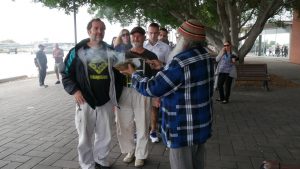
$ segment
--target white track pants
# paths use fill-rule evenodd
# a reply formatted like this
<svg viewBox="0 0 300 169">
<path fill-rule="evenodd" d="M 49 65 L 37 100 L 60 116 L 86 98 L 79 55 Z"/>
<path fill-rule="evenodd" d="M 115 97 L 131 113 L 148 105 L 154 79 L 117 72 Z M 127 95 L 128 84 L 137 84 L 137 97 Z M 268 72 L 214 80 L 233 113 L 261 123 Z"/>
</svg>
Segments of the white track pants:
<svg viewBox="0 0 300 169">
<path fill-rule="evenodd" d="M 116 109 L 117 129 L 117 137 L 119 142 L 120 148 L 122 153 L 134 152 L 137 159 L 146 159 L 148 155 L 148 145 L 149 133 L 150 111 L 151 109 L 150 98 L 142 95 L 138 93 L 135 89 L 131 88 L 124 87 L 119 103 L 120 109 Z M 136 136 L 137 134 L 136 146 L 134 142 L 134 138 L 135 126 L 136 128 Z"/>
<path fill-rule="evenodd" d="M 112 111 L 113 107 L 112 103 L 109 100 L 105 105 L 98 107 L 94 110 L 86 103 L 82 105 L 76 107 L 75 122 L 76 127 L 79 135 L 78 152 L 79 159 L 79 163 L 82 169 L 95 169 L 95 161 L 103 166 L 109 166 L 110 164 L 108 158 L 109 153 L 112 134 L 111 132 L 112 130 L 113 117 L 114 115 Z"/>
</svg>

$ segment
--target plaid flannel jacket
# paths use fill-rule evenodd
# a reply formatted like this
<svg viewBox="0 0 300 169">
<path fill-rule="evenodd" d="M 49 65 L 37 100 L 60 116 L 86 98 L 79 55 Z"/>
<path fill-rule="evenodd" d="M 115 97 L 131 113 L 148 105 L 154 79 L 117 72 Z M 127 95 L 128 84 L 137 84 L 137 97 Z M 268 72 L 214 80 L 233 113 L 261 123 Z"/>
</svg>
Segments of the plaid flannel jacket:
<svg viewBox="0 0 300 169">
<path fill-rule="evenodd" d="M 165 144 L 170 148 L 176 148 L 198 144 L 204 144 L 208 138 L 211 137 L 212 127 L 213 103 L 212 98 L 213 94 L 214 74 L 213 60 L 203 47 L 196 47 L 180 53 L 174 57 L 170 64 L 150 79 L 142 76 L 136 72 L 132 76 L 132 86 L 139 92 L 146 96 L 155 97 L 161 97 L 161 104 L 160 111 L 162 116 L 161 129 L 162 137 Z"/>
</svg>

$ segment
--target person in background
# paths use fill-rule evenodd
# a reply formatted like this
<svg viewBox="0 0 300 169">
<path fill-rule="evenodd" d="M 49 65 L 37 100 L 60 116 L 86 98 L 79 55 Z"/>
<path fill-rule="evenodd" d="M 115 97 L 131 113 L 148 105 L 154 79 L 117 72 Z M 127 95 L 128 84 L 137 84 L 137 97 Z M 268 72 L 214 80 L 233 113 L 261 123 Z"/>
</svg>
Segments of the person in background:
<svg viewBox="0 0 300 169">
<path fill-rule="evenodd" d="M 39 50 L 36 54 L 35 63 L 38 69 L 39 73 L 39 86 L 43 88 L 49 87 L 47 86 L 49 85 L 45 85 L 45 81 L 46 73 L 48 67 L 47 66 L 47 58 L 45 52 L 44 53 L 45 46 L 41 44 L 38 45 Z"/>
<path fill-rule="evenodd" d="M 76 103 L 75 123 L 78 134 L 78 151 L 79 163 L 82 169 L 109 169 L 111 165 L 109 159 L 110 145 L 112 137 L 112 126 L 114 117 L 113 108 L 114 106 L 118 107 L 117 98 L 119 98 L 122 92 L 124 77 L 118 70 L 113 67 L 116 64 L 125 60 L 124 55 L 119 55 L 113 51 L 107 43 L 103 42 L 106 28 L 104 22 L 98 18 L 90 20 L 87 27 L 89 38 L 81 41 L 73 48 L 69 52 L 64 61 L 64 68 L 62 72 L 62 81 L 65 91 L 73 96 Z"/>
<path fill-rule="evenodd" d="M 223 104 L 227 104 L 229 101 L 233 79 L 237 77 L 236 67 L 235 64 L 237 57 L 234 53 L 233 55 L 231 43 L 230 41 L 226 41 L 222 50 L 221 50 L 219 54 L 216 58 L 216 62 L 218 62 L 218 64 L 215 73 L 216 73 L 215 88 L 217 87 L 218 88 L 219 96 L 220 97 L 215 100 L 220 102 Z M 224 84 L 225 86 L 225 94 L 224 91 Z"/>
<path fill-rule="evenodd" d="M 161 104 L 160 111 L 162 115 L 162 120 L 161 129 L 162 139 L 165 145 L 170 148 L 169 155 L 171 169 L 204 169 L 205 143 L 211 136 L 213 118 L 213 105 L 214 63 L 213 58 L 209 55 L 206 49 L 201 45 L 205 40 L 205 29 L 202 24 L 195 20 L 188 20 L 181 25 L 177 30 L 180 35 L 178 43 L 175 48 L 178 53 L 173 58 L 169 64 L 162 70 L 163 62 L 156 60 L 148 60 L 147 62 L 153 69 L 160 70 L 155 76 L 149 79 L 135 71 L 133 67 L 129 64 L 128 69 L 122 71 L 123 74 L 132 74 L 132 86 L 140 93 L 146 96 L 153 97 L 161 97 Z"/>
<path fill-rule="evenodd" d="M 114 48 L 114 44 L 117 38 L 118 37 L 113 37 L 111 43 L 111 48 Z"/>
<path fill-rule="evenodd" d="M 53 57 L 55 60 L 54 70 L 56 75 L 57 80 L 55 84 L 60 84 L 59 74 L 61 65 L 63 63 L 64 51 L 60 48 L 59 47 L 59 46 L 56 42 L 55 47 L 53 51 Z"/>
<path fill-rule="evenodd" d="M 148 151 L 149 147 L 148 143 L 149 137 L 149 129 L 150 115 L 151 107 L 150 98 L 142 95 L 135 90 L 130 86 L 131 82 L 131 77 L 129 76 L 127 81 L 128 85 L 124 87 L 119 103 L 120 109 L 116 109 L 117 125 L 117 135 L 120 147 L 122 153 L 127 153 L 126 157 L 123 160 L 123 162 L 129 163 L 133 161 L 135 156 L 135 167 L 140 167 L 144 165 L 144 161 L 148 156 Z M 146 77 L 150 78 L 156 74 L 156 71 L 151 69 L 149 65 L 144 62 L 147 60 L 156 60 L 158 59 L 156 55 L 143 47 L 143 44 L 145 40 L 145 30 L 140 27 L 135 27 L 130 31 L 133 47 L 125 53 L 125 58 L 130 61 L 134 61 L 137 70 L 143 73 Z M 136 132 L 136 145 L 134 142 L 134 132 Z M 125 68 L 128 66 L 124 64 Z"/>
<path fill-rule="evenodd" d="M 168 56 L 171 50 L 170 46 L 158 40 L 159 32 L 159 25 L 156 23 L 151 23 L 148 27 L 148 42 L 147 40 L 144 44 L 144 48 L 145 48 L 152 52 L 156 54 L 159 60 L 165 64 L 168 60 Z M 157 127 L 158 119 L 158 110 L 160 105 L 160 101 L 159 98 L 152 98 L 152 102 L 151 121 L 150 138 L 153 144 L 159 142 Z"/>
<path fill-rule="evenodd" d="M 132 48 L 132 44 L 131 43 L 129 31 L 126 29 L 122 29 L 115 41 L 114 44 L 114 49 L 119 52 L 125 52 Z"/>
<path fill-rule="evenodd" d="M 168 45 L 169 45 L 168 34 L 168 30 L 165 28 L 160 28 L 158 39 L 159 40 L 167 44 Z"/>
</svg>

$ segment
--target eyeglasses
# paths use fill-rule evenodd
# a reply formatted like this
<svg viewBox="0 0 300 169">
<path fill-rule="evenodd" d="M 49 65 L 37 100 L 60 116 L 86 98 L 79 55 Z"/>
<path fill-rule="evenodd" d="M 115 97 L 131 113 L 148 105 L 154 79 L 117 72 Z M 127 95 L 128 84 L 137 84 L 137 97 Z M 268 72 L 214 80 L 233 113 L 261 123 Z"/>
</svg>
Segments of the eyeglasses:
<svg viewBox="0 0 300 169">
<path fill-rule="evenodd" d="M 224 47 L 231 46 L 229 44 L 225 44 Z"/>
<path fill-rule="evenodd" d="M 129 33 L 125 33 L 121 35 L 123 36 L 121 37 L 129 36 Z"/>
</svg>

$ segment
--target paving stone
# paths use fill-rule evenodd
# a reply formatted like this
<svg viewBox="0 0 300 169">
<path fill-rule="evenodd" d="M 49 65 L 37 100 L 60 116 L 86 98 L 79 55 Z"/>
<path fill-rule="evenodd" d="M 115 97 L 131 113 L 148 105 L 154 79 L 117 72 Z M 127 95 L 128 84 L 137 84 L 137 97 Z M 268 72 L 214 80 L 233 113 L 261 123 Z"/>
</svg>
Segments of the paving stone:
<svg viewBox="0 0 300 169">
<path fill-rule="evenodd" d="M 226 168 L 237 168 L 237 164 L 236 162 L 224 161 L 207 161 L 207 166 L 217 167 L 221 168 L 225 167 Z"/>
<path fill-rule="evenodd" d="M 53 145 L 56 147 L 62 147 L 69 143 L 70 141 L 74 139 L 75 138 L 64 138 L 58 142 Z"/>
<path fill-rule="evenodd" d="M 37 165 L 31 169 L 63 169 L 61 167 L 57 167 L 42 165 Z"/>
<path fill-rule="evenodd" d="M 232 90 L 231 102 L 226 105 L 215 103 L 214 106 L 215 109 L 213 127 L 213 136 L 207 141 L 206 146 L 207 155 L 206 157 L 207 169 L 257 169 L 264 159 L 279 159 L 283 162 L 289 164 L 299 164 L 300 158 L 300 118 L 300 104 L 295 104 L 295 100 L 300 100 L 300 88 L 286 88 L 288 89 L 277 88 L 267 92 L 259 88 L 238 88 Z M 0 114 L 0 168 L 6 168 L 11 169 L 15 168 L 54 169 L 75 169 L 79 168 L 77 151 L 78 137 L 74 122 L 74 114 L 75 110 L 73 98 L 64 91 L 62 86 L 52 85 L 45 89 L 41 89 L 36 86 L 37 79 L 35 78 L 0 84 L 0 97 L 1 101 Z M 149 149 L 149 156 L 143 168 L 156 169 L 170 169 L 168 156 L 169 152 L 161 142 L 157 144 L 150 144 Z M 121 155 L 120 150 L 114 128 L 113 138 L 111 148 L 110 158 L 113 163 L 113 169 L 126 169 L 135 168 L 133 163 L 128 164 L 121 162 L 125 155 Z M 54 84 L 56 79 L 54 75 L 47 75 L 46 80 L 52 84 Z M 282 72 L 274 70 L 271 65 L 271 73 L 275 72 L 279 74 Z M 300 66 L 295 70 L 286 72 L 298 72 Z M 288 74 L 284 77 L 289 77 L 292 75 Z M 273 62 L 268 62 L 268 67 Z M 31 96 L 29 100 L 27 96 Z"/>
<path fill-rule="evenodd" d="M 277 155 L 278 155 L 280 159 L 294 159 L 291 153 L 285 148 L 276 148 L 275 150 Z"/>
<path fill-rule="evenodd" d="M 26 135 L 23 135 L 20 137 L 14 140 L 14 142 L 18 143 L 22 143 L 23 141 L 32 137 L 32 135 L 24 134 Z"/>
<path fill-rule="evenodd" d="M 64 155 L 59 153 L 58 153 L 54 153 L 48 157 L 39 163 L 39 164 L 44 165 L 48 165 L 49 166 L 53 164 L 58 160 L 62 158 L 61 157 Z"/>
<path fill-rule="evenodd" d="M 52 165 L 58 167 L 75 168 L 79 168 L 79 166 L 78 162 L 74 161 L 59 160 L 57 161 Z"/>
<path fill-rule="evenodd" d="M 0 153 L 0 159 L 2 159 L 8 156 L 14 152 L 18 150 L 13 148 L 9 148 L 5 150 Z"/>
<path fill-rule="evenodd" d="M 22 163 L 16 162 L 10 162 L 10 163 L 1 168 L 2 169 L 14 169 L 21 165 L 22 165 Z"/>
<path fill-rule="evenodd" d="M 36 157 L 47 157 L 51 155 L 52 153 L 51 152 L 39 151 L 38 151 L 33 150 L 27 153 L 26 154 L 26 155 Z"/>
<path fill-rule="evenodd" d="M 3 159 L 3 160 L 7 161 L 11 161 L 23 163 L 31 159 L 32 157 L 21 155 L 16 155 L 12 154 L 8 156 Z"/>
<path fill-rule="evenodd" d="M 9 148 L 4 147 L 0 147 L 0 153 L 5 150 Z"/>
<path fill-rule="evenodd" d="M 225 144 L 221 143 L 220 146 L 220 154 L 223 155 L 234 155 L 234 153 L 233 149 L 232 144 Z"/>
<path fill-rule="evenodd" d="M 153 146 L 154 147 L 150 150 L 150 154 L 157 155 L 161 155 L 166 151 L 166 147 L 164 145 L 160 144 L 159 145 Z"/>
<path fill-rule="evenodd" d="M 0 168 L 10 163 L 10 161 L 8 161 L 0 160 Z"/>
<path fill-rule="evenodd" d="M 52 152 L 53 152 L 65 154 L 69 152 L 72 148 L 66 147 L 52 147 L 54 146 L 50 147 L 47 149 L 43 151 Z M 74 145 L 73 149 L 75 147 Z"/>
<path fill-rule="evenodd" d="M 47 149 L 53 145 L 54 144 L 56 143 L 53 142 L 49 142 L 47 141 L 45 142 L 41 145 L 40 145 L 33 150 L 39 151 L 43 151 Z"/>
<path fill-rule="evenodd" d="M 249 162 L 237 162 L 238 169 L 257 169 L 257 167 L 253 167 L 251 161 L 247 161 Z"/>
<path fill-rule="evenodd" d="M 28 161 L 24 163 L 18 167 L 16 168 L 19 169 L 29 169 L 35 166 L 41 161 L 44 159 L 39 157 L 38 157 L 34 157 L 32 158 Z"/>
<path fill-rule="evenodd" d="M 161 165 L 163 164 L 159 165 L 158 169 L 171 169 L 170 165 Z"/>
<path fill-rule="evenodd" d="M 8 143 L 12 141 L 13 140 L 15 139 L 13 138 L 5 138 L 0 141 L 0 145 L 3 145 Z"/>
<path fill-rule="evenodd" d="M 63 160 L 72 161 L 77 155 L 77 149 L 73 149 L 70 151 L 61 158 Z"/>
<path fill-rule="evenodd" d="M 38 146 L 39 145 L 29 145 L 25 147 L 16 151 L 16 152 L 13 153 L 16 154 L 22 155 L 32 150 Z"/>
</svg>

